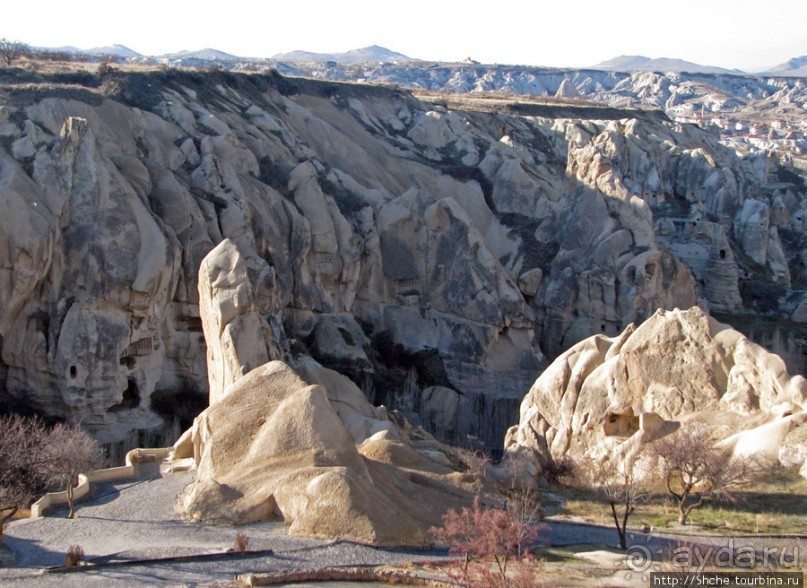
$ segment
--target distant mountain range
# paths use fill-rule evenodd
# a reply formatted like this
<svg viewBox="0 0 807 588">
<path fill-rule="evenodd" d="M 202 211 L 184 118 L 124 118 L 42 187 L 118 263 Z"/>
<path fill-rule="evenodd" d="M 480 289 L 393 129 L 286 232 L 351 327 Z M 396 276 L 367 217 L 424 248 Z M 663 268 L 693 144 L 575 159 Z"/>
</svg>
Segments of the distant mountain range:
<svg viewBox="0 0 807 588">
<path fill-rule="evenodd" d="M 98 47 L 87 49 L 81 49 L 74 46 L 50 47 L 37 47 L 36 50 L 50 51 L 77 54 L 86 54 L 100 56 L 115 56 L 127 59 L 130 58 L 142 57 L 141 54 L 123 45 L 117 44 L 110 46 Z"/>
<path fill-rule="evenodd" d="M 363 48 L 352 50 L 342 53 L 333 53 L 329 54 L 308 52 L 299 50 L 285 53 L 278 53 L 271 58 L 278 61 L 307 62 L 322 62 L 333 61 L 339 63 L 395 62 L 408 61 L 418 61 L 407 56 L 376 45 Z"/>
<path fill-rule="evenodd" d="M 114 55 L 119 57 L 128 58 L 142 57 L 141 54 L 123 45 L 116 44 L 110 46 L 98 47 L 87 50 L 87 53 L 98 55 Z"/>
<path fill-rule="evenodd" d="M 743 71 L 699 64 L 675 58 L 653 58 L 637 55 L 622 55 L 590 67 L 590 69 L 624 72 L 648 71 L 723 74 L 735 74 L 752 73 L 758 75 L 768 75 L 798 77 L 807 77 L 807 55 L 795 58 L 774 67 Z M 300 50 L 276 54 L 270 59 L 279 62 L 301 63 L 306 62 L 335 62 L 341 65 L 361 63 L 389 63 L 418 62 L 419 60 L 377 45 L 370 46 L 341 53 L 319 53 Z M 153 57 L 165 59 L 222 62 L 254 61 L 259 58 L 248 58 L 234 55 L 212 48 L 207 48 L 195 51 L 186 50 Z M 148 57 L 123 45 L 116 44 L 109 46 L 81 49 L 71 46 L 52 48 L 39 48 L 44 50 L 87 54 L 99 56 L 112 55 L 124 59 L 132 59 Z"/>
<path fill-rule="evenodd" d="M 649 71 L 672 72 L 703 73 L 740 73 L 739 70 L 733 70 L 712 66 L 706 66 L 674 58 L 651 58 L 643 56 L 635 56 L 622 55 L 591 67 L 595 69 L 601 69 L 613 71 Z"/>
</svg>

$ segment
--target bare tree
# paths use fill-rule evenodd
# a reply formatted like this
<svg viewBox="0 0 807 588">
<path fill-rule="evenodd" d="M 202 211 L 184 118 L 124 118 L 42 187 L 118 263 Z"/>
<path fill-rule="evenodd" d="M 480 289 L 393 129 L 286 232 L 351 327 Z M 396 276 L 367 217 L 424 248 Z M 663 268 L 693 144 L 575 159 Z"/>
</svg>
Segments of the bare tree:
<svg viewBox="0 0 807 588">
<path fill-rule="evenodd" d="M 4 38 L 0 39 L 0 59 L 5 62 L 6 66 L 11 66 L 13 62 L 27 54 L 30 53 L 30 47 L 25 43 L 18 41 L 14 41 Z"/>
<path fill-rule="evenodd" d="M 652 453 L 657 459 L 657 465 L 660 476 L 664 480 L 667 489 L 676 501 L 679 514 L 679 524 L 685 525 L 691 512 L 714 498 L 731 498 L 731 492 L 739 487 L 750 484 L 754 478 L 762 472 L 761 466 L 751 460 L 733 458 L 730 450 L 716 446 L 717 439 L 711 429 L 701 423 L 693 423 L 680 429 L 673 434 L 662 438 L 654 443 L 651 449 Z"/>
<path fill-rule="evenodd" d="M 615 460 L 593 462 L 587 469 L 589 480 L 592 486 L 601 493 L 609 505 L 615 527 L 618 533 L 620 546 L 623 550 L 627 549 L 626 530 L 629 518 L 638 504 L 646 499 L 647 494 L 643 489 L 636 472 L 636 459 L 629 458 L 620 463 Z"/>
<path fill-rule="evenodd" d="M 516 556 L 521 557 L 525 552 L 530 543 L 535 541 L 537 535 L 542 530 L 539 526 L 543 514 L 538 493 L 532 488 L 517 488 L 513 487 L 507 494 L 505 502 L 505 509 L 515 526 Z"/>
<path fill-rule="evenodd" d="M 44 424 L 39 420 L 14 415 L 0 417 L 0 543 L 2 543 L 5 525 L 20 509 L 28 507 L 39 494 L 45 490 L 49 479 L 47 447 L 48 432 Z"/>
<path fill-rule="evenodd" d="M 59 424 L 49 433 L 47 446 L 49 478 L 51 482 L 66 490 L 69 509 L 68 518 L 75 518 L 74 490 L 78 480 L 78 475 L 97 469 L 103 466 L 105 459 L 103 450 L 98 442 L 77 426 L 70 426 Z"/>
</svg>

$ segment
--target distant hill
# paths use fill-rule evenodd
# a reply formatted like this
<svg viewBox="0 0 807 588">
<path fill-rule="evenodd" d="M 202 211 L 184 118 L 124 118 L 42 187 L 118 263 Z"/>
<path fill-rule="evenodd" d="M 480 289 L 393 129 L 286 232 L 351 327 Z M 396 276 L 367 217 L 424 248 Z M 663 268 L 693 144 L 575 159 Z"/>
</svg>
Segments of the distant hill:
<svg viewBox="0 0 807 588">
<path fill-rule="evenodd" d="M 622 55 L 591 67 L 595 69 L 600 69 L 618 71 L 651 71 L 674 72 L 703 73 L 738 73 L 734 71 L 718 67 L 701 65 L 675 58 L 651 58 L 644 56 L 630 56 Z"/>
<path fill-rule="evenodd" d="M 141 54 L 123 45 L 116 44 L 110 46 L 98 47 L 87 49 L 83 49 L 73 46 L 49 47 L 36 47 L 35 49 L 44 51 L 77 54 L 84 54 L 98 56 L 105 56 L 110 55 L 126 59 L 134 57 L 141 57 Z"/>
<path fill-rule="evenodd" d="M 807 55 L 799 57 L 796 57 L 784 63 L 764 71 L 765 74 L 779 75 L 801 77 L 807 77 Z"/>
<path fill-rule="evenodd" d="M 39 46 L 37 47 L 33 47 L 34 50 L 41 51 L 51 52 L 66 53 L 76 54 L 77 53 L 84 53 L 85 51 L 74 46 L 48 47 L 43 47 Z"/>
<path fill-rule="evenodd" d="M 112 55 L 124 58 L 142 57 L 141 54 L 123 45 L 115 44 L 114 45 L 102 47 L 97 47 L 85 50 L 84 52 L 93 55 Z"/>
<path fill-rule="evenodd" d="M 342 53 L 333 53 L 331 54 L 310 52 L 301 50 L 273 55 L 273 59 L 278 61 L 317 62 L 333 61 L 339 63 L 391 62 L 408 61 L 417 61 L 407 56 L 376 45 L 352 50 Z"/>
<path fill-rule="evenodd" d="M 210 61 L 238 61 L 243 59 L 243 58 L 212 48 L 205 48 L 200 50 L 194 51 L 185 50 L 174 53 L 166 54 L 160 57 L 171 59 L 194 59 Z"/>
</svg>

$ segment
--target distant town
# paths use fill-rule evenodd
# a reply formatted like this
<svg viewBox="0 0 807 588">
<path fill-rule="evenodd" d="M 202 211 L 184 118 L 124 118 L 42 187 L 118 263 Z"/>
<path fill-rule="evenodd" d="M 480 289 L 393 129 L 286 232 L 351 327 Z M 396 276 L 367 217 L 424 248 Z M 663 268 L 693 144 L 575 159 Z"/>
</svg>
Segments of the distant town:
<svg viewBox="0 0 807 588">
<path fill-rule="evenodd" d="M 741 152 L 772 151 L 794 155 L 807 155 L 807 118 L 784 118 L 764 120 L 753 120 L 747 117 L 753 113 L 744 112 L 734 116 L 723 113 L 697 111 L 690 115 L 673 115 L 673 120 L 680 123 L 695 124 L 705 129 L 716 131 L 719 135 L 721 142 Z"/>
</svg>

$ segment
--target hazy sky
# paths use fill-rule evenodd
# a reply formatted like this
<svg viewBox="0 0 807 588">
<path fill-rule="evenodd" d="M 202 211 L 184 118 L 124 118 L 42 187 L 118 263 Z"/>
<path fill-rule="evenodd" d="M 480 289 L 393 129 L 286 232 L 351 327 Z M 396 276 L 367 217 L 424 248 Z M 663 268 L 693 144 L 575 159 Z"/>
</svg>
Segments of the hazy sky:
<svg viewBox="0 0 807 588">
<path fill-rule="evenodd" d="M 699 63 L 734 68 L 756 68 L 779 64 L 793 57 L 807 55 L 807 0 L 678 0 L 663 3 L 652 0 L 535 0 L 517 3 L 504 1 L 479 3 L 432 0 L 406 0 L 394 3 L 364 0 L 297 1 L 201 0 L 143 0 L 136 2 L 77 0 L 22 0 L 0 19 L 0 37 L 22 40 L 30 45 L 51 47 L 69 45 L 85 48 L 120 43 L 147 55 L 211 47 L 242 56 L 266 57 L 281 52 L 299 49 L 320 52 L 336 52 L 377 44 L 413 57 L 432 60 L 459 60 L 469 56 L 481 62 L 559 66 L 588 66 L 622 54 L 680 58 Z"/>
</svg>

